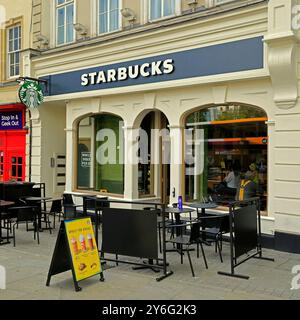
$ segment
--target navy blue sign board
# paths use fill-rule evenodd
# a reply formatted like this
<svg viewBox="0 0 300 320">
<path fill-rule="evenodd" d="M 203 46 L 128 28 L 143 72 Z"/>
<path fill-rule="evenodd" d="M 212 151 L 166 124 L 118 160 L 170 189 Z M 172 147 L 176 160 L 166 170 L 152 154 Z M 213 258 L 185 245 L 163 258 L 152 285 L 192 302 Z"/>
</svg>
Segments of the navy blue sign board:
<svg viewBox="0 0 300 320">
<path fill-rule="evenodd" d="M 8 112 L 0 112 L 0 130 L 21 130 L 23 129 L 23 125 L 22 112 L 20 111 L 12 111 Z"/>
<path fill-rule="evenodd" d="M 74 71 L 58 74 L 48 75 L 41 79 L 46 80 L 50 83 L 48 94 L 50 96 L 73 93 L 138 85 L 168 81 L 215 75 L 244 71 L 262 69 L 264 66 L 264 51 L 263 36 L 253 38 L 240 40 L 227 43 L 189 50 L 177 52 L 119 63 Z"/>
</svg>

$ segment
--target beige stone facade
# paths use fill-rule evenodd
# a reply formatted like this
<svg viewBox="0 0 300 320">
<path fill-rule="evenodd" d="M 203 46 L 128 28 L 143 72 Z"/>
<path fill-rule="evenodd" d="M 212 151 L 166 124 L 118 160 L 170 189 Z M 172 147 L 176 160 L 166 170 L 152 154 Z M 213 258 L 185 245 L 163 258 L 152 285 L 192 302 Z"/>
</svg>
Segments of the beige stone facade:
<svg viewBox="0 0 300 320">
<path fill-rule="evenodd" d="M 269 141 L 268 146 L 268 216 L 264 218 L 263 229 L 265 233 L 272 234 L 277 231 L 300 234 L 300 188 L 300 129 L 299 74 L 297 70 L 300 59 L 299 52 L 299 31 L 293 27 L 293 8 L 300 4 L 295 0 L 245 1 L 226 1 L 200 0 L 193 7 L 190 1 L 177 1 L 174 15 L 151 21 L 146 0 L 120 0 L 120 8 L 130 8 L 136 17 L 133 23 L 121 15 L 119 29 L 105 34 L 98 34 L 97 4 L 95 0 L 74 0 L 74 23 L 79 23 L 86 31 L 84 35 L 74 30 L 74 41 L 64 45 L 57 45 L 57 36 L 54 1 L 34 0 L 33 10 L 32 45 L 38 52 L 31 60 L 33 77 L 47 77 L 79 70 L 122 63 L 238 41 L 263 36 L 264 52 L 264 66 L 258 69 L 157 82 L 95 90 L 49 95 L 39 110 L 34 113 L 35 121 L 33 144 L 33 178 L 44 181 L 50 186 L 48 193 L 58 194 L 65 188 L 57 188 L 57 168 L 50 166 L 51 158 L 57 159 L 57 155 L 66 156 L 66 192 L 78 192 L 76 183 L 78 122 L 85 117 L 96 114 L 111 113 L 120 117 L 125 121 L 124 136 L 129 137 L 133 128 L 138 128 L 145 114 L 151 111 L 162 111 L 167 118 L 172 136 L 171 159 L 182 158 L 183 148 L 181 136 L 186 117 L 191 111 L 218 104 L 237 103 L 258 107 L 266 111 Z M 139 198 L 137 165 L 124 165 L 124 199 L 135 199 Z M 171 194 L 170 203 L 176 202 L 178 195 L 184 193 L 183 167 L 174 161 L 171 166 L 170 190 L 176 190 Z M 160 167 L 154 168 L 154 198 L 160 198 Z M 44 43 L 38 39 L 39 34 L 48 39 Z"/>
</svg>

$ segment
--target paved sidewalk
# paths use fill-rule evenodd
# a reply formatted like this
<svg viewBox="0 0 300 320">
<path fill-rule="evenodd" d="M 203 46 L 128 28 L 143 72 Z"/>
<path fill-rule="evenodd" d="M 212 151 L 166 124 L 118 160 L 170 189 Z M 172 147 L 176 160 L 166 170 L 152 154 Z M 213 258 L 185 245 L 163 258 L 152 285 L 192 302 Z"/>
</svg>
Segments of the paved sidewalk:
<svg viewBox="0 0 300 320">
<path fill-rule="evenodd" d="M 98 300 L 147 299 L 151 300 L 158 299 L 181 299 L 185 300 L 218 299 L 300 299 L 300 290 L 291 290 L 291 284 L 293 277 L 291 270 L 296 265 L 300 265 L 300 255 L 290 254 L 265 249 L 265 256 L 275 258 L 275 262 L 266 261 L 253 259 L 238 267 L 237 272 L 250 276 L 250 281 L 217 275 L 217 271 L 229 271 L 229 246 L 225 243 L 223 251 L 225 263 L 221 264 L 218 256 L 214 251 L 214 247 L 205 247 L 209 266 L 208 270 L 204 269 L 203 259 L 197 259 L 193 251 L 192 256 L 196 275 L 196 279 L 192 277 L 187 257 L 184 258 L 184 264 L 180 265 L 180 256 L 176 253 L 168 253 L 168 259 L 170 263 L 170 268 L 175 274 L 159 283 L 155 279 L 157 275 L 149 270 L 132 271 L 132 266 L 120 265 L 104 271 L 106 280 L 103 284 L 98 281 L 97 277 L 89 279 L 80 283 L 84 291 L 75 294 L 70 272 L 53 277 L 49 289 L 45 285 L 48 271 L 57 235 L 57 230 L 51 236 L 48 231 L 41 234 L 41 245 L 37 245 L 31 232 L 27 233 L 21 225 L 17 233 L 17 245 L 15 249 L 12 244 L 0 247 L 0 264 L 7 269 L 7 290 L 0 290 L 0 300 L 7 299 L 46 300 L 51 299 L 87 299 Z"/>
</svg>

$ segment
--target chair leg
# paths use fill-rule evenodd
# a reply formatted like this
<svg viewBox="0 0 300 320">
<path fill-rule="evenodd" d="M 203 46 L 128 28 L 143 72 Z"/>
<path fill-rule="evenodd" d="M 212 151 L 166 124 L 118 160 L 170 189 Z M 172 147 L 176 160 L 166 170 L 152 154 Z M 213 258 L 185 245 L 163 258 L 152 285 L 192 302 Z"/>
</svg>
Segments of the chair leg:
<svg viewBox="0 0 300 320">
<path fill-rule="evenodd" d="M 181 244 L 180 246 L 180 250 L 181 260 L 181 264 L 183 264 L 183 249 Z"/>
<path fill-rule="evenodd" d="M 56 226 L 56 213 L 54 213 L 53 217 L 54 217 L 53 226 L 54 230 Z"/>
<path fill-rule="evenodd" d="M 51 223 L 50 218 L 48 214 L 47 224 L 49 229 L 49 230 L 51 236 L 52 232 Z"/>
<path fill-rule="evenodd" d="M 221 252 L 223 249 L 223 238 L 222 234 L 220 234 L 220 238 Z"/>
<path fill-rule="evenodd" d="M 159 236 L 158 234 L 159 238 L 159 247 L 160 253 L 162 253 L 162 249 L 161 238 L 161 228 L 159 225 L 158 230 Z"/>
<path fill-rule="evenodd" d="M 9 225 L 9 221 L 7 221 L 7 230 L 6 228 L 7 232 L 7 238 L 9 241 L 9 231 L 10 233 Z"/>
<path fill-rule="evenodd" d="M 218 248 L 219 255 L 220 257 L 221 263 L 223 263 L 222 252 L 219 241 L 218 239 L 216 242 L 216 244 Z"/>
<path fill-rule="evenodd" d="M 40 243 L 39 234 L 39 230 L 38 221 L 36 224 L 36 230 L 37 236 L 38 246 Z"/>
<path fill-rule="evenodd" d="M 13 244 L 14 248 L 16 245 L 16 241 L 15 230 L 16 224 L 14 224 L 13 227 Z"/>
<path fill-rule="evenodd" d="M 208 269 L 208 266 L 205 254 L 203 247 L 202 242 L 200 242 L 200 246 L 201 248 L 202 254 L 205 264 L 206 269 Z"/>
<path fill-rule="evenodd" d="M 191 269 L 193 277 L 195 277 L 194 269 L 192 263 L 189 250 L 189 245 L 187 248 L 187 253 L 189 261 L 189 262 Z"/>
</svg>

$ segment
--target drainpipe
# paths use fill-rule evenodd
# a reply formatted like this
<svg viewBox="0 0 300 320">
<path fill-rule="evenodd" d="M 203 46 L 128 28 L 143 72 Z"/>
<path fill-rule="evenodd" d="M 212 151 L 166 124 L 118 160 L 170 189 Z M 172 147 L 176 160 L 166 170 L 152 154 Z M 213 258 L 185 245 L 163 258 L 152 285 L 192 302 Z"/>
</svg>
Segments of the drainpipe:
<svg viewBox="0 0 300 320">
<path fill-rule="evenodd" d="M 28 113 L 29 117 L 29 155 L 28 172 L 28 179 L 30 183 L 32 180 L 32 117 L 31 112 L 29 108 L 27 108 Z"/>
</svg>

